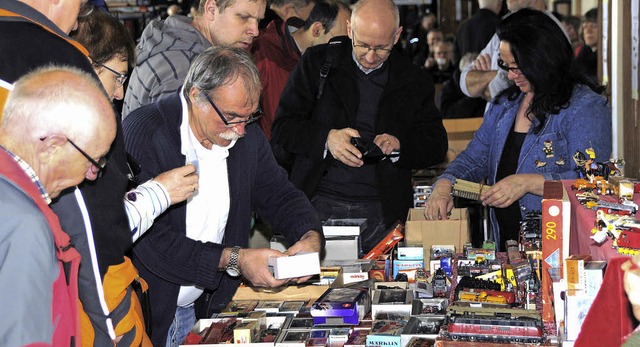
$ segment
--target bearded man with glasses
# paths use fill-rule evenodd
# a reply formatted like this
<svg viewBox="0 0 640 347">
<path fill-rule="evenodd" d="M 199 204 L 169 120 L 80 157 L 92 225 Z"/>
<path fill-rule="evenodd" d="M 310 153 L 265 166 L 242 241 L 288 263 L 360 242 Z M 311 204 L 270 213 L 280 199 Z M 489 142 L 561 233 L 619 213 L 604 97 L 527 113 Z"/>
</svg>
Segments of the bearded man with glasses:
<svg viewBox="0 0 640 347">
<path fill-rule="evenodd" d="M 412 169 L 428 167 L 443 161 L 447 150 L 447 138 L 440 114 L 434 105 L 434 87 L 430 77 L 392 49 L 402 33 L 397 6 L 391 0 L 361 0 L 355 4 L 347 29 L 349 37 L 335 38 L 327 45 L 321 45 L 309 48 L 290 77 L 281 97 L 272 131 L 272 140 L 295 157 L 290 178 L 295 185 L 305 191 L 320 214 L 321 219 L 334 218 L 366 218 L 368 227 L 361 235 L 362 250 L 366 253 L 384 237 L 387 229 L 397 220 L 405 221 L 408 209 L 413 205 Z M 359 138 L 379 148 L 379 161 L 370 160 L 352 144 L 352 138 Z M 327 52 L 337 46 L 339 52 L 327 74 L 320 93 L 321 71 L 325 65 Z"/>
<path fill-rule="evenodd" d="M 141 163 L 140 180 L 146 180 L 168 170 L 191 162 L 197 169 L 200 177 L 196 194 L 185 202 L 174 205 L 156 220 L 149 232 L 133 247 L 134 263 L 149 285 L 153 346 L 178 346 L 198 318 L 210 317 L 227 305 L 239 284 L 241 275 L 253 285 L 271 287 L 283 285 L 287 280 L 276 280 L 268 270 L 267 259 L 305 252 L 320 252 L 323 241 L 318 216 L 306 197 L 289 182 L 285 171 L 277 165 L 263 131 L 254 122 L 261 114 L 258 108 L 261 88 L 259 73 L 250 55 L 241 48 L 213 47 L 198 56 L 191 65 L 181 92 L 133 111 L 123 122 L 128 152 Z M 285 235 L 292 246 L 284 253 L 270 249 L 248 249 L 251 215 L 254 210 L 277 230 Z"/>
</svg>

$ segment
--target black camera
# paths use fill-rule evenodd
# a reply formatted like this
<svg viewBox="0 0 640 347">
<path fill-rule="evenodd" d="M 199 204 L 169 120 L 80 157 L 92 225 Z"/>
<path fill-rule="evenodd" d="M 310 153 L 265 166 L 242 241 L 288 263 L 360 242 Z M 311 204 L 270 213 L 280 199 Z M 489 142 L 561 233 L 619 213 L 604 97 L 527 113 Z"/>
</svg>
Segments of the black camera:
<svg viewBox="0 0 640 347">
<path fill-rule="evenodd" d="M 360 137 L 352 137 L 350 142 L 360 151 L 362 155 L 362 159 L 365 164 L 374 164 L 385 158 L 386 156 L 382 151 L 379 146 L 372 141 L 364 139 Z"/>
</svg>

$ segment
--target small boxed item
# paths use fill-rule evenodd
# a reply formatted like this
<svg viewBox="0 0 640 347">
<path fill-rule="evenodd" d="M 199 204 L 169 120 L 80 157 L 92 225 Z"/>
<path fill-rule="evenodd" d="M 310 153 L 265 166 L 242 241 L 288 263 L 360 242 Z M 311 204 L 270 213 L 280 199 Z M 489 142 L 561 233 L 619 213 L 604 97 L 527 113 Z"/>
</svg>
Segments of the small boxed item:
<svg viewBox="0 0 640 347">
<path fill-rule="evenodd" d="M 587 262 L 591 260 L 591 255 L 572 255 L 565 259 L 564 273 L 564 277 L 567 283 L 567 288 L 571 290 L 571 289 L 582 290 L 586 290 L 586 279 L 585 266 Z"/>
<path fill-rule="evenodd" d="M 413 292 L 412 290 L 400 289 L 374 289 L 371 311 L 371 315 L 374 320 L 378 318 L 378 313 L 386 313 L 391 312 L 406 317 L 407 320 L 411 315 L 412 310 Z"/>
<path fill-rule="evenodd" d="M 360 233 L 365 230 L 367 226 L 367 221 L 363 218 L 359 219 L 328 219 L 323 226 L 323 233 L 325 237 L 325 246 L 322 258 L 324 260 L 350 260 L 359 258 L 360 244 Z"/>
<path fill-rule="evenodd" d="M 233 300 L 228 304 L 226 308 L 222 310 L 219 316 L 240 316 L 245 315 L 253 311 L 258 304 L 258 300 Z"/>
<path fill-rule="evenodd" d="M 436 221 L 426 220 L 423 213 L 425 209 L 410 209 L 408 213 L 407 220 L 405 227 L 405 245 L 423 246 L 425 254 L 429 254 L 432 245 L 454 245 L 457 250 L 462 250 L 465 244 L 470 241 L 468 214 L 467 209 L 453 209 L 448 220 L 440 220 Z"/>
<path fill-rule="evenodd" d="M 422 247 L 410 246 L 397 246 L 397 260 L 424 260 L 424 252 Z"/>
<path fill-rule="evenodd" d="M 606 266 L 607 265 L 606 261 L 590 261 L 585 264 L 584 268 L 586 281 L 585 290 L 585 294 L 596 296 L 602 284 Z"/>
<path fill-rule="evenodd" d="M 344 345 L 344 347 L 365 347 L 366 345 L 366 341 L 369 331 L 364 329 L 360 329 L 362 330 L 357 330 L 352 333 L 347 341 Z"/>
<path fill-rule="evenodd" d="M 411 317 L 408 322 L 401 335 L 402 346 L 407 345 L 412 338 L 428 338 L 434 341 L 439 335 L 441 327 L 446 324 L 446 315 L 434 315 L 430 316 L 419 316 Z"/>
<path fill-rule="evenodd" d="M 246 322 L 244 321 L 240 323 L 233 329 L 234 341 L 235 344 L 242 344 L 253 343 L 258 342 L 259 333 L 260 329 L 258 321 L 250 321 Z"/>
<path fill-rule="evenodd" d="M 393 263 L 393 270 L 392 275 L 394 280 L 399 273 L 406 273 L 408 278 L 409 282 L 413 283 L 415 280 L 415 271 L 420 268 L 424 267 L 424 260 L 395 260 Z"/>
<path fill-rule="evenodd" d="M 330 328 L 329 343 L 329 347 L 341 347 L 347 342 L 352 331 L 352 328 Z"/>
<path fill-rule="evenodd" d="M 319 274 L 320 272 L 320 262 L 318 252 L 313 252 L 309 253 L 299 253 L 293 256 L 277 257 L 268 257 L 268 265 L 273 274 L 276 279 L 283 279 L 296 278 Z"/>
<path fill-rule="evenodd" d="M 360 242 L 359 236 L 333 236 L 325 238 L 325 247 L 322 256 L 322 260 L 353 260 L 359 258 Z"/>
<path fill-rule="evenodd" d="M 370 307 L 369 292 L 367 288 L 330 288 L 312 305 L 310 313 L 314 318 L 314 324 L 351 325 L 357 325 L 368 311 Z"/>
<path fill-rule="evenodd" d="M 367 220 L 363 218 L 359 219 L 335 219 L 329 218 L 323 225 L 323 233 L 325 237 L 342 236 L 359 236 L 361 232 L 365 230 L 367 226 Z"/>
<path fill-rule="evenodd" d="M 279 311 L 279 313 L 286 314 L 297 314 L 304 306 L 306 302 L 304 301 L 286 301 L 280 306 Z"/>
<path fill-rule="evenodd" d="M 377 346 L 394 347 L 401 347 L 401 334 L 408 321 L 405 320 L 375 320 L 370 333 L 366 339 L 366 346 L 369 347 Z"/>
<path fill-rule="evenodd" d="M 282 330 L 274 346 L 285 347 L 305 347 L 311 331 L 309 330 Z"/>
<path fill-rule="evenodd" d="M 413 315 L 433 315 L 431 314 L 443 315 L 447 313 L 446 311 L 449 305 L 449 299 L 445 298 L 428 298 L 424 299 L 418 299 L 413 301 L 413 307 L 412 311 Z"/>
<path fill-rule="evenodd" d="M 565 320 L 566 340 L 571 341 L 576 340 L 580 332 L 582 324 L 596 296 L 584 295 L 580 290 L 580 294 L 576 293 L 576 291 L 568 290 L 565 299 Z"/>
<path fill-rule="evenodd" d="M 283 302 L 281 301 L 260 301 L 256 307 L 253 309 L 256 311 L 262 311 L 268 313 L 278 313 L 281 306 L 282 306 Z"/>
</svg>

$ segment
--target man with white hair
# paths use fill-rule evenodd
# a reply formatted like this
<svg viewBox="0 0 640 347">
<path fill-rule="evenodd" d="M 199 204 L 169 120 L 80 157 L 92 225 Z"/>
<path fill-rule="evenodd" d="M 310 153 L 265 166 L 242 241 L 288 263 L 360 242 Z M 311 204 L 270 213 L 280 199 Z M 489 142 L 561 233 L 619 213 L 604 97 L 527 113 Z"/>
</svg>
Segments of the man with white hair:
<svg viewBox="0 0 640 347">
<path fill-rule="evenodd" d="M 239 48 L 225 47 L 211 47 L 195 59 L 187 74 L 182 91 L 136 110 L 123 121 L 127 149 L 142 165 L 140 177 L 142 181 L 189 162 L 196 166 L 200 177 L 196 194 L 185 202 L 174 205 L 158 218 L 147 234 L 142 237 L 133 248 L 133 260 L 141 275 L 148 283 L 151 308 L 152 341 L 154 346 L 179 346 L 198 318 L 206 318 L 223 309 L 230 301 L 240 282 L 240 275 L 256 286 L 278 287 L 288 280 L 276 280 L 268 270 L 267 259 L 304 252 L 321 252 L 323 239 L 317 214 L 305 196 L 288 181 L 286 173 L 276 162 L 264 133 L 254 122 L 257 118 L 261 86 L 259 73 L 248 51 Z M 248 247 L 252 211 L 256 212 L 276 230 L 286 236 L 291 246 L 286 253 L 270 249 L 253 249 Z"/>
<path fill-rule="evenodd" d="M 77 274 L 80 258 L 62 229 L 55 214 L 48 206 L 63 190 L 81 183 L 84 179 L 95 180 L 106 165 L 105 157 L 115 137 L 116 125 L 112 106 L 101 87 L 93 77 L 76 69 L 48 67 L 31 72 L 17 81 L 7 100 L 0 127 L 0 229 L 0 305 L 6 313 L 0 316 L 0 346 L 13 346 L 40 343 L 56 345 L 71 345 L 79 340 L 77 329 L 79 325 L 77 283 Z M 63 263 L 72 264 L 66 270 Z"/>
</svg>

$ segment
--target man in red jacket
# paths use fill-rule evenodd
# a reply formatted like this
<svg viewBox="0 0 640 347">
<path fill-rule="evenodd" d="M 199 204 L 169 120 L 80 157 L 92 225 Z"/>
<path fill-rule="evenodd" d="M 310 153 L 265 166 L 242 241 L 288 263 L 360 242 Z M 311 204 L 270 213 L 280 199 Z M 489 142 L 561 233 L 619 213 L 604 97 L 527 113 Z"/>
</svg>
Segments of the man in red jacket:
<svg viewBox="0 0 640 347">
<path fill-rule="evenodd" d="M 115 137 L 116 129 L 115 117 L 110 103 L 97 81 L 91 76 L 74 68 L 47 67 L 28 74 L 17 81 L 6 102 L 0 127 L 0 221 L 0 289 L 0 305 L 7 314 L 0 316 L 0 346 L 32 345 L 74 346 L 79 340 L 77 273 L 80 257 L 70 244 L 68 236 L 63 232 L 56 216 L 48 206 L 64 189 L 81 183 L 84 179 L 95 180 L 106 165 L 105 157 Z M 71 263 L 70 270 L 65 270 L 62 263 Z"/>
<path fill-rule="evenodd" d="M 259 37 L 255 39 L 251 52 L 255 59 L 263 86 L 261 105 L 264 115 L 259 121 L 260 126 L 264 131 L 269 140 L 271 136 L 271 129 L 280 96 L 291 72 L 306 49 L 313 46 L 326 43 L 333 37 L 347 34 L 346 23 L 350 16 L 351 12 L 342 2 L 330 0 L 320 0 L 315 5 L 306 21 L 294 17 L 285 22 L 275 18 L 261 33 Z"/>
</svg>

